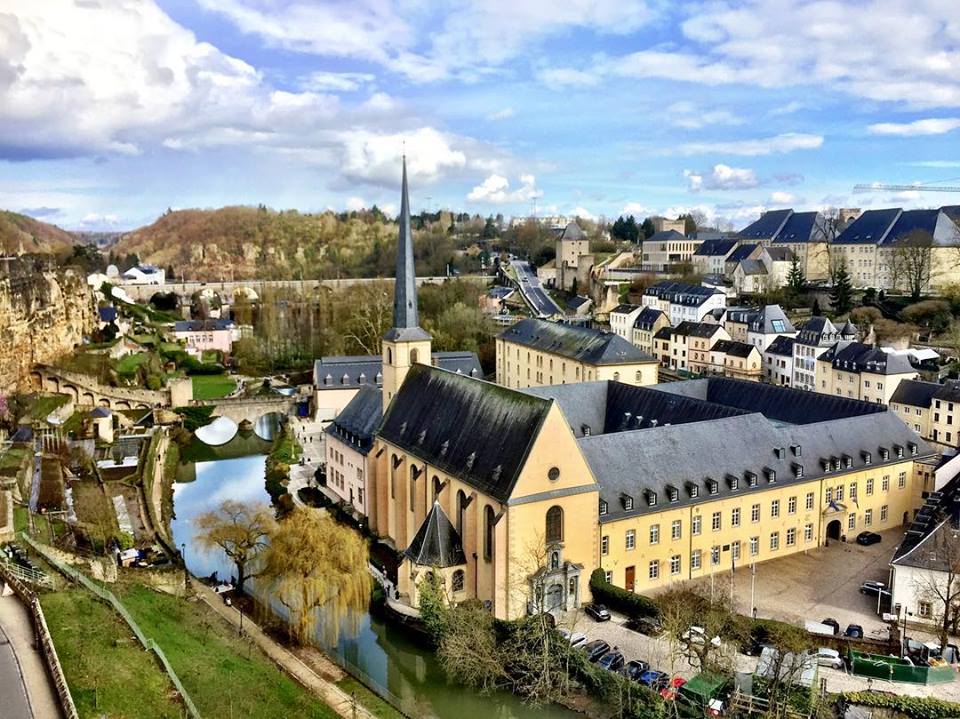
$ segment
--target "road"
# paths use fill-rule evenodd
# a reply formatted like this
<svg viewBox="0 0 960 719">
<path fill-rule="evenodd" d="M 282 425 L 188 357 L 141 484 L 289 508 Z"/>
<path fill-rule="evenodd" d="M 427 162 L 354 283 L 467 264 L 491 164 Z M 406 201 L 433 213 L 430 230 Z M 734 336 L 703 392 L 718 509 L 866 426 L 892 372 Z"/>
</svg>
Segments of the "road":
<svg viewBox="0 0 960 719">
<path fill-rule="evenodd" d="M 562 309 L 557 306 L 549 295 L 543 288 L 535 272 L 526 261 L 518 260 L 512 260 L 510 264 L 517 274 L 520 292 L 527 303 L 540 317 L 547 317 L 557 314 L 564 314 Z"/>
<path fill-rule="evenodd" d="M 33 626 L 28 610 L 14 594 L 0 597 L 0 716 L 6 719 L 58 719 L 61 715 L 56 692 L 50 680 L 42 654 L 34 645 Z"/>
</svg>

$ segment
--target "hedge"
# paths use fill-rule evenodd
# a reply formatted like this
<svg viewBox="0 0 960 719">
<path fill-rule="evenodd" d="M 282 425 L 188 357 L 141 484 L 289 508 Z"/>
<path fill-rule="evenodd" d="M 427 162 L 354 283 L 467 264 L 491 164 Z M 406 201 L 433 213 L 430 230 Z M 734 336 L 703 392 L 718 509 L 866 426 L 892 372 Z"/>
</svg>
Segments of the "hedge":
<svg viewBox="0 0 960 719">
<path fill-rule="evenodd" d="M 873 692 L 852 692 L 843 694 L 841 698 L 845 703 L 877 708 L 887 708 L 901 713 L 911 719 L 955 719 L 960 718 L 960 704 L 930 697 L 916 697 Z"/>
<path fill-rule="evenodd" d="M 629 592 L 606 581 L 604 570 L 598 568 L 590 576 L 590 587 L 594 601 L 606 605 L 607 607 L 631 617 L 659 617 L 659 609 L 655 602 L 645 596 Z"/>
</svg>

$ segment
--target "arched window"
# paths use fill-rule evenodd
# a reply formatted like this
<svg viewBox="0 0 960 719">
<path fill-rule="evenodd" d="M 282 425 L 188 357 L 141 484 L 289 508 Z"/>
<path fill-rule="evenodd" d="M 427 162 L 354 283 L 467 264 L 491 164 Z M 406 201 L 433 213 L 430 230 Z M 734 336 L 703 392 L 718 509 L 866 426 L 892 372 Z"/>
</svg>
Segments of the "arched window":
<svg viewBox="0 0 960 719">
<path fill-rule="evenodd" d="M 485 526 L 484 539 L 484 556 L 487 561 L 491 560 L 493 556 L 494 546 L 495 515 L 493 508 L 489 505 L 485 506 L 484 522 Z"/>
<path fill-rule="evenodd" d="M 416 486 L 417 468 L 411 464 L 410 471 L 409 496 L 409 507 L 410 511 L 415 511 Z"/>
<path fill-rule="evenodd" d="M 398 458 L 396 454 L 392 455 L 390 470 L 391 482 L 391 499 L 396 499 L 397 479 L 397 472 Z"/>
<path fill-rule="evenodd" d="M 387 364 L 392 366 L 393 362 L 393 357 L 392 348 L 388 347 L 387 350 Z"/>
<path fill-rule="evenodd" d="M 410 364 L 414 364 L 418 362 L 418 351 L 415 347 L 410 350 Z"/>
<path fill-rule="evenodd" d="M 459 490 L 457 494 L 457 530 L 462 538 L 465 524 L 466 496 L 463 490 Z"/>
<path fill-rule="evenodd" d="M 613 376 L 613 380 L 615 381 L 619 381 L 620 377 L 620 373 L 618 372 L 614 372 Z"/>
<path fill-rule="evenodd" d="M 458 569 L 452 574 L 452 591 L 457 592 L 464 590 L 465 578 L 465 574 L 464 570 Z"/>
<path fill-rule="evenodd" d="M 436 502 L 438 500 L 441 490 L 442 492 L 443 484 L 439 478 L 436 474 L 433 478 L 432 486 L 433 488 L 433 502 Z"/>
<path fill-rule="evenodd" d="M 563 542 L 563 511 L 561 507 L 557 506 L 553 506 L 546 512 L 546 542 L 549 544 Z"/>
<path fill-rule="evenodd" d="M 559 568 L 560 560 L 560 554 L 557 550 L 551 553 L 550 566 L 551 570 L 555 570 Z"/>
<path fill-rule="evenodd" d="M 639 384 L 642 380 L 642 372 L 638 370 L 635 374 L 635 381 Z"/>
</svg>

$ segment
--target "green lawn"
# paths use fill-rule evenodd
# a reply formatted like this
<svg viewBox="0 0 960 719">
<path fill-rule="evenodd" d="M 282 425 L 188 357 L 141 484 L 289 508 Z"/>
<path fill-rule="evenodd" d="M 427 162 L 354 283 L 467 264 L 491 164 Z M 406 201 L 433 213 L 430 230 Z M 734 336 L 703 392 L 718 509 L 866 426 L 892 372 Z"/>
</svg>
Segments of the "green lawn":
<svg viewBox="0 0 960 719">
<path fill-rule="evenodd" d="M 192 375 L 193 399 L 215 399 L 227 396 L 236 388 L 236 383 L 234 379 L 227 375 Z"/>
<path fill-rule="evenodd" d="M 170 680 L 160 668 L 154 656 L 142 648 L 127 626 L 113 610 L 84 589 L 72 589 L 41 595 L 41 604 L 80 717 L 140 718 L 181 718 L 183 709 Z"/>
<path fill-rule="evenodd" d="M 156 592 L 137 584 L 121 583 L 111 589 L 118 595 L 146 634 L 158 642 L 202 715 L 206 717 L 256 717 L 260 719 L 324 719 L 337 717 L 336 713 L 282 672 L 254 646 L 237 636 L 236 630 L 201 602 L 184 600 Z"/>
<path fill-rule="evenodd" d="M 66 395 L 56 394 L 50 395 L 37 395 L 29 411 L 30 415 L 36 419 L 41 420 L 45 419 L 49 414 L 67 403 L 69 399 Z"/>
<path fill-rule="evenodd" d="M 357 702 L 372 714 L 380 719 L 404 719 L 404 715 L 383 699 L 347 673 L 336 685 L 349 695 L 355 696 Z"/>
<path fill-rule="evenodd" d="M 26 507 L 14 507 L 14 522 L 15 532 L 18 534 L 27 531 L 29 528 L 29 509 Z"/>
<path fill-rule="evenodd" d="M 150 357 L 149 353 L 141 352 L 127 355 L 119 360 L 116 365 L 116 370 L 119 375 L 131 375 L 135 373 L 139 367 L 149 361 Z"/>
<path fill-rule="evenodd" d="M 4 470 L 15 470 L 19 468 L 22 461 L 28 450 L 18 447 L 10 449 L 0 457 L 0 473 Z"/>
</svg>

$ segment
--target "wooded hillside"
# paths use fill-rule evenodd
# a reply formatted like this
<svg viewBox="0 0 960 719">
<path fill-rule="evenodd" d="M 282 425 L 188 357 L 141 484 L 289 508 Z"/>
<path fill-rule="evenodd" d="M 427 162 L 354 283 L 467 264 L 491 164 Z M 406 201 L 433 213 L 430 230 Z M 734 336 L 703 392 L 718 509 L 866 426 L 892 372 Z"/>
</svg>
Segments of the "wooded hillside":
<svg viewBox="0 0 960 719">
<path fill-rule="evenodd" d="M 54 225 L 42 222 L 31 217 L 13 212 L 0 210 L 0 250 L 4 254 L 12 254 L 18 252 L 21 245 L 25 253 L 45 253 L 61 255 L 69 252 L 76 239 L 72 234 Z"/>
</svg>

